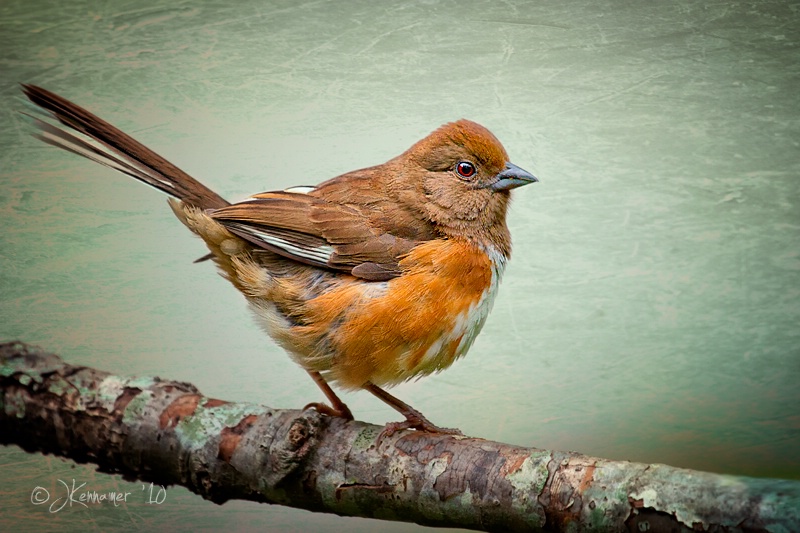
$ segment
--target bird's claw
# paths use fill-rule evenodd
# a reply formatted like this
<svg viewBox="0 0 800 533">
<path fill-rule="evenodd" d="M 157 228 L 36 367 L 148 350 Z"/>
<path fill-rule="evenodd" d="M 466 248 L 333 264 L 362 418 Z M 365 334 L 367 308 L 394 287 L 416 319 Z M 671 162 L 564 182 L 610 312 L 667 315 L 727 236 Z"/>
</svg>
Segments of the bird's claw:
<svg viewBox="0 0 800 533">
<path fill-rule="evenodd" d="M 411 413 L 404 413 L 407 420 L 400 422 L 391 422 L 387 423 L 379 435 L 378 440 L 391 436 L 398 431 L 409 429 L 437 434 L 463 436 L 463 434 L 458 428 L 443 428 L 435 425 L 416 411 Z"/>
<path fill-rule="evenodd" d="M 343 418 L 346 420 L 354 420 L 352 413 L 346 405 L 342 403 L 336 408 L 320 402 L 312 402 L 303 407 L 303 411 L 311 408 L 322 414 L 334 417 Z"/>
</svg>

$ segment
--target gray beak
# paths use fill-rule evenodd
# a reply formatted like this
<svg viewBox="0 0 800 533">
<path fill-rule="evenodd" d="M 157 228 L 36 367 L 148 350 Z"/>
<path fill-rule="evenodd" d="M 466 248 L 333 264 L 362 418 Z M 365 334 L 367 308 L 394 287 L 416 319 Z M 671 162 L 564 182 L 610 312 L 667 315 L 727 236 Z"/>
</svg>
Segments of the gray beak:
<svg viewBox="0 0 800 533">
<path fill-rule="evenodd" d="M 508 190 L 539 181 L 536 177 L 519 167 L 509 162 L 507 162 L 504 170 L 497 175 L 497 180 L 487 188 L 497 191 Z"/>
</svg>

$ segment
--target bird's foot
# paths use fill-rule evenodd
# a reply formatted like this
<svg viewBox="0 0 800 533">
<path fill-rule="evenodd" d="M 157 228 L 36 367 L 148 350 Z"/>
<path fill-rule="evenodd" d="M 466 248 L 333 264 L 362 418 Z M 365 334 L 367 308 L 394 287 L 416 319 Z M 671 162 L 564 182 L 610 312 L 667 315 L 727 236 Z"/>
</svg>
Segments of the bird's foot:
<svg viewBox="0 0 800 533">
<path fill-rule="evenodd" d="M 324 403 L 317 402 L 313 402 L 306 405 L 303 409 L 304 410 L 311 408 L 322 414 L 334 417 L 344 418 L 346 420 L 355 420 L 350 410 L 344 403 L 340 403 L 338 406 L 332 407 Z"/>
<path fill-rule="evenodd" d="M 455 428 L 442 428 L 435 425 L 428 420 L 418 411 L 387 392 L 373 383 L 368 381 L 363 386 L 364 389 L 370 392 L 377 397 L 402 414 L 407 419 L 402 422 L 391 422 L 387 424 L 378 436 L 378 442 L 384 438 L 392 436 L 395 432 L 406 429 L 412 429 L 429 433 L 451 435 L 464 435 L 461 431 Z"/>
<path fill-rule="evenodd" d="M 400 422 L 390 422 L 386 424 L 379 436 L 378 441 L 386 437 L 391 437 L 395 432 L 407 429 L 413 429 L 430 433 L 449 435 L 457 435 L 462 436 L 463 434 L 458 428 L 443 428 L 435 425 L 428 420 L 418 411 L 412 409 L 403 413 L 407 420 Z"/>
</svg>

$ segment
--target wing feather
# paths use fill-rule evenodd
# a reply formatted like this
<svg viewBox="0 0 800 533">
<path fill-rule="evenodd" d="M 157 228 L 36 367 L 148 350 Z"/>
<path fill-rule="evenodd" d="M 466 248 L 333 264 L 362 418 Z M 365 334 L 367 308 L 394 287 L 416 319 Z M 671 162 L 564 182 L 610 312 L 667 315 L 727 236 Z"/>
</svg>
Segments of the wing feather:
<svg viewBox="0 0 800 533">
<path fill-rule="evenodd" d="M 310 265 L 349 273 L 367 280 L 386 280 L 400 275 L 398 264 L 400 258 L 421 241 L 396 237 L 373 225 L 371 221 L 374 211 L 365 206 L 336 204 L 310 194 L 305 190 L 298 192 L 290 190 L 257 194 L 244 201 L 211 211 L 211 216 L 235 234 L 257 246 Z"/>
</svg>

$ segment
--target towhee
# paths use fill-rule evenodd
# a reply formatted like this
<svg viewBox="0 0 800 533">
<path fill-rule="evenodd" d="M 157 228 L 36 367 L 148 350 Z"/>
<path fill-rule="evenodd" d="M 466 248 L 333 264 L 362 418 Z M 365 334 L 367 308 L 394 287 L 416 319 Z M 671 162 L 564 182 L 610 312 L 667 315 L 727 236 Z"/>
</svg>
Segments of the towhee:
<svg viewBox="0 0 800 533">
<path fill-rule="evenodd" d="M 261 326 L 309 373 L 331 404 L 308 404 L 322 413 L 352 419 L 352 414 L 327 383 L 333 382 L 345 389 L 366 389 L 404 415 L 406 421 L 386 424 L 385 434 L 404 428 L 458 434 L 458 430 L 437 427 L 407 404 L 381 389 L 446 368 L 467 352 L 487 318 L 512 248 L 505 218 L 511 189 L 538 181 L 533 175 L 510 163 L 503 145 L 485 128 L 467 119 L 445 124 L 400 155 L 380 165 L 350 172 L 319 184 L 257 194 L 234 205 L 112 125 L 58 95 L 33 85 L 23 85 L 24 94 L 40 108 L 36 110 L 61 125 L 33 118 L 41 140 L 120 171 L 170 195 L 169 204 L 180 221 L 205 241 L 220 272 L 246 297 Z"/>
</svg>

